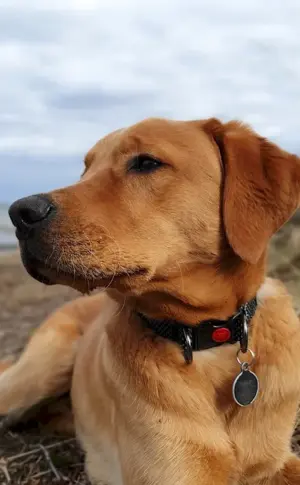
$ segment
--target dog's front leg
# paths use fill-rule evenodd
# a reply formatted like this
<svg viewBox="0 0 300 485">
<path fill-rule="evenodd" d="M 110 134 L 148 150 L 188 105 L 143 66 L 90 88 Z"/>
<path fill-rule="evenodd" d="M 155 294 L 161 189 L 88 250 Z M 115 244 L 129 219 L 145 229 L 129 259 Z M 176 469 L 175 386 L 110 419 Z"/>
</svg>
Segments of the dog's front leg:
<svg viewBox="0 0 300 485">
<path fill-rule="evenodd" d="M 2 416 L 2 427 L 6 427 L 19 421 L 29 409 L 46 399 L 61 395 L 69 390 L 71 385 L 71 380 L 78 341 L 87 326 L 101 310 L 102 304 L 105 300 L 106 295 L 96 295 L 91 297 L 82 297 L 67 304 L 52 314 L 34 333 L 20 357 L 15 363 L 0 363 L 0 416 Z"/>
</svg>

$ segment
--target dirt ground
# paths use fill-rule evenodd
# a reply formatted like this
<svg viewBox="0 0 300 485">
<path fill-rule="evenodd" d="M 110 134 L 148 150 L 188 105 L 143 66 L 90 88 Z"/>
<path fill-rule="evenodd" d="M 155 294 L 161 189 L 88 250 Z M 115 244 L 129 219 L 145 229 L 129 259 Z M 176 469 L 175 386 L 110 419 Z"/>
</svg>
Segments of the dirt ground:
<svg viewBox="0 0 300 485">
<path fill-rule="evenodd" d="M 16 355 L 22 348 L 35 327 L 38 326 L 43 319 L 64 302 L 78 295 L 76 292 L 63 286 L 46 286 L 39 283 L 29 276 L 23 267 L 20 260 L 19 254 L 16 250 L 15 252 L 0 254 L 0 358 L 7 357 Z"/>
<path fill-rule="evenodd" d="M 27 429 L 19 431 L 9 432 L 1 436 L 0 430 L 0 485 L 5 484 L 36 485 L 57 483 L 85 485 L 87 481 L 83 471 L 82 460 L 82 454 L 75 441 L 66 437 L 57 437 L 41 436 L 36 429 Z M 16 356 L 21 350 L 32 332 L 48 314 L 61 304 L 77 295 L 75 291 L 59 286 L 47 287 L 35 281 L 27 275 L 20 262 L 18 252 L 0 254 L 0 358 Z M 279 278 L 285 282 L 294 299 L 296 309 L 300 312 L 300 212 L 273 238 L 269 254 L 269 274 Z M 293 444 L 296 451 L 300 454 L 300 426 L 294 437 Z"/>
</svg>

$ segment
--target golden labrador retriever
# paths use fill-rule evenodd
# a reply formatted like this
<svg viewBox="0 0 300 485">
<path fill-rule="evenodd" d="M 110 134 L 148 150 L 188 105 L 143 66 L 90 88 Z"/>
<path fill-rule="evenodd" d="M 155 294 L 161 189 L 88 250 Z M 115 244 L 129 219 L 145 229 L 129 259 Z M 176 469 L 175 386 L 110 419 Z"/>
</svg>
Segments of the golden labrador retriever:
<svg viewBox="0 0 300 485">
<path fill-rule="evenodd" d="M 92 483 L 100 485 L 300 485 L 300 460 L 291 453 L 290 442 L 300 396 L 300 326 L 290 298 L 282 284 L 265 278 L 266 250 L 270 238 L 298 207 L 300 192 L 300 160 L 253 132 L 249 127 L 237 122 L 222 123 L 215 119 L 185 122 L 149 119 L 129 128 L 116 131 L 98 142 L 86 156 L 84 172 L 79 182 L 66 188 L 20 200 L 11 205 L 10 214 L 17 231 L 24 265 L 32 276 L 47 284 L 62 283 L 86 292 L 105 287 L 104 293 L 84 297 L 59 310 L 38 329 L 19 360 L 0 375 L 0 413 L 15 417 L 42 399 L 71 389 L 76 432 L 86 452 L 86 467 Z"/>
</svg>

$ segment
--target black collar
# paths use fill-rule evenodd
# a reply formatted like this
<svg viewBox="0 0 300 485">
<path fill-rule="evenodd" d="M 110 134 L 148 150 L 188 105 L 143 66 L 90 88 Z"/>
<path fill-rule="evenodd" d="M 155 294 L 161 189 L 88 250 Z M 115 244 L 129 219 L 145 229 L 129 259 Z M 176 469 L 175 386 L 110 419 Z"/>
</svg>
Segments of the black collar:
<svg viewBox="0 0 300 485">
<path fill-rule="evenodd" d="M 156 335 L 175 342 L 181 346 L 186 363 L 191 363 L 193 359 L 193 351 L 198 351 L 213 348 L 225 344 L 233 344 L 240 342 L 241 349 L 244 353 L 248 347 L 248 326 L 255 313 L 257 306 L 257 300 L 255 296 L 253 299 L 241 306 L 237 312 L 226 320 L 221 320 L 213 319 L 202 321 L 195 325 L 189 325 L 173 320 L 164 320 L 152 319 L 139 312 L 138 315 L 149 329 L 150 328 Z"/>
</svg>

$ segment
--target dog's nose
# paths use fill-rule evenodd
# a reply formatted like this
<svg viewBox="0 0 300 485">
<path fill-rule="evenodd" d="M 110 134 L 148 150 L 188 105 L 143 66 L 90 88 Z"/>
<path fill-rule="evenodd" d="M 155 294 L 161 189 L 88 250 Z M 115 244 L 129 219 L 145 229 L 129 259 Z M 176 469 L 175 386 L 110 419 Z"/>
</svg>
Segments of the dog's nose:
<svg viewBox="0 0 300 485">
<path fill-rule="evenodd" d="M 9 209 L 9 215 L 14 226 L 22 233 L 26 232 L 30 229 L 37 226 L 48 218 L 53 211 L 54 207 L 53 203 L 49 200 L 47 196 L 43 195 L 34 195 L 29 197 L 23 198 L 18 200 L 11 205 Z"/>
</svg>

